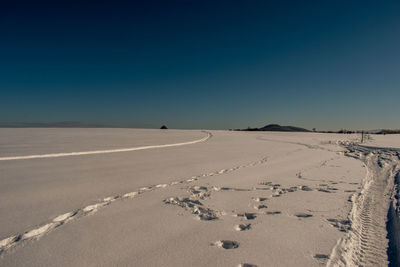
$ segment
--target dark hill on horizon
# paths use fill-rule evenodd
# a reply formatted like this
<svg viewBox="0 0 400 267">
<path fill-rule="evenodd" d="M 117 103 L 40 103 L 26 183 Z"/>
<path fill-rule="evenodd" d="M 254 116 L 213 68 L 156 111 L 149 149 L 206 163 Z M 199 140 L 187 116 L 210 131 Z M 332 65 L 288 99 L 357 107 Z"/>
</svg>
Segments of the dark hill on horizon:
<svg viewBox="0 0 400 267">
<path fill-rule="evenodd" d="M 310 130 L 303 128 L 292 126 L 283 126 L 276 124 L 270 124 L 260 128 L 251 128 L 243 129 L 243 131 L 273 131 L 290 132 L 310 132 Z"/>
</svg>

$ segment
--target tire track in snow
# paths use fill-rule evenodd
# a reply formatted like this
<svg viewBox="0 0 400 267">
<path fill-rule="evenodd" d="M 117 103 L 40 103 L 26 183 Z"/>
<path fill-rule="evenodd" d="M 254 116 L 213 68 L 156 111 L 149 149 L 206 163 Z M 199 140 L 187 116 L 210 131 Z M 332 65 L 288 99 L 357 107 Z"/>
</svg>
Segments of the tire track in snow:
<svg viewBox="0 0 400 267">
<path fill-rule="evenodd" d="M 202 131 L 208 135 L 201 139 L 186 142 L 170 144 L 158 145 L 154 145 L 138 147 L 124 148 L 117 149 L 101 150 L 88 151 L 74 152 L 62 153 L 42 154 L 32 155 L 20 156 L 0 157 L 0 161 L 21 160 L 31 159 L 52 158 L 62 157 L 75 156 L 85 155 L 102 154 L 126 152 L 142 150 L 171 147 L 188 145 L 203 142 L 207 140 L 213 136 L 210 132 Z"/>
<path fill-rule="evenodd" d="M 386 227 L 388 209 L 393 199 L 394 178 L 400 171 L 399 152 L 391 149 L 367 147 L 349 143 L 344 145 L 348 150 L 345 154 L 349 156 L 363 161 L 367 169 L 367 173 L 363 183 L 363 187 L 361 192 L 352 196 L 353 206 L 349 216 L 351 227 L 348 233 L 342 238 L 338 242 L 333 250 L 329 260 L 326 266 L 387 266 L 389 262 L 387 253 L 388 243 Z"/>
<path fill-rule="evenodd" d="M 241 169 L 263 164 L 268 160 L 265 157 L 257 161 L 244 165 L 239 165 L 231 168 L 198 175 L 183 179 L 178 181 L 174 181 L 167 184 L 160 184 L 142 187 L 138 190 L 104 198 L 102 200 L 71 212 L 65 213 L 56 217 L 51 221 L 43 224 L 37 228 L 23 232 L 24 233 L 11 236 L 0 241 L 0 257 L 11 248 L 28 241 L 36 240 L 55 229 L 67 223 L 80 218 L 86 216 L 96 213 L 100 209 L 116 201 L 120 201 L 134 198 L 147 192 L 164 189 L 170 186 L 193 182 L 205 177 L 216 176 L 235 171 Z"/>
</svg>

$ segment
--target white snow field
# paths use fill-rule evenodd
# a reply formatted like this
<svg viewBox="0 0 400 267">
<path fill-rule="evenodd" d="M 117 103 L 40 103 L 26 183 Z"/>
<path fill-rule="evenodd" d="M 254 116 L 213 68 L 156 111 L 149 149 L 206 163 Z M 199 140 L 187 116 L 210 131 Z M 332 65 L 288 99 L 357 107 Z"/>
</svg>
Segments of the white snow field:
<svg viewBox="0 0 400 267">
<path fill-rule="evenodd" d="M 0 129 L 0 266 L 322 266 L 385 266 L 389 264 L 390 245 L 397 235 L 386 231 L 388 217 L 396 221 L 399 210 L 397 202 L 398 196 L 400 135 L 373 136 L 363 144 L 359 144 L 360 135 L 305 133 L 119 129 L 31 129 Z"/>
</svg>

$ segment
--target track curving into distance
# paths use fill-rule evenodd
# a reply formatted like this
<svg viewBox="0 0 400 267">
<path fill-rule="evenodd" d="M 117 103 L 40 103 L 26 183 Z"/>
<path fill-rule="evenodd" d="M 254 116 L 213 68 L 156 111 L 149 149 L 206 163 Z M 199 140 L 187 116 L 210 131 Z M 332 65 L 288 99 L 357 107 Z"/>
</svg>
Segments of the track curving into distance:
<svg viewBox="0 0 400 267">
<path fill-rule="evenodd" d="M 44 154 L 30 155 L 22 156 L 18 156 L 0 157 L 0 161 L 21 160 L 30 159 L 53 158 L 61 157 L 76 156 L 84 155 L 103 154 L 111 153 L 126 152 L 142 150 L 171 147 L 182 146 L 187 145 L 194 144 L 206 141 L 213 136 L 210 132 L 202 131 L 208 135 L 201 139 L 186 142 L 170 144 L 158 145 L 143 146 L 139 147 L 124 148 L 104 150 L 85 151 L 77 152 L 60 153 Z"/>
</svg>

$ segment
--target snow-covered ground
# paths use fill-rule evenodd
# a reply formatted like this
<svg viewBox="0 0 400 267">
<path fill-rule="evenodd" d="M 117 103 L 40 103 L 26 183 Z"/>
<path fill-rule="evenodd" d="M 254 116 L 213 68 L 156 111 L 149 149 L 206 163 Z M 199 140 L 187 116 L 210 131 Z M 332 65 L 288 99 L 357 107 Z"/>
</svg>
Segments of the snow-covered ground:
<svg viewBox="0 0 400 267">
<path fill-rule="evenodd" d="M 386 251 L 388 242 L 385 230 L 387 211 L 394 198 L 394 178 L 399 168 L 397 150 L 378 150 L 370 147 L 397 147 L 399 136 L 386 135 L 368 140 L 365 147 L 357 146 L 360 136 L 335 134 L 254 132 L 103 129 L 0 129 L 0 160 L 0 176 L 0 266 L 237 266 L 241 264 L 252 264 L 258 266 L 318 266 L 327 264 L 336 265 L 387 265 Z M 63 155 L 54 157 L 24 159 L 23 156 L 65 153 L 116 150 L 150 146 L 150 149 L 105 153 Z"/>
</svg>

